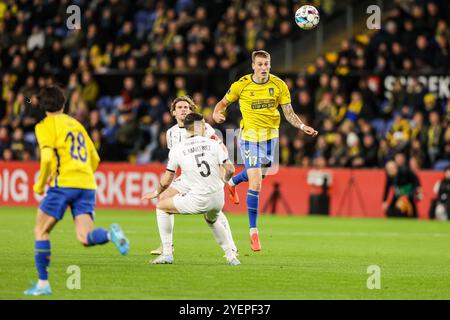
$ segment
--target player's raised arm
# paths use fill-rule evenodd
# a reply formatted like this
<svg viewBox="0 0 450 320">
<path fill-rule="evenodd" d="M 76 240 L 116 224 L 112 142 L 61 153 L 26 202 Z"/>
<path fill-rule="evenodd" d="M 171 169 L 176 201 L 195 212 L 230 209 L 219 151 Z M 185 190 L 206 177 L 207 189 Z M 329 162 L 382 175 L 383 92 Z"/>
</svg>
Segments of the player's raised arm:
<svg viewBox="0 0 450 320">
<path fill-rule="evenodd" d="M 293 125 L 294 127 L 298 128 L 304 132 L 306 134 L 315 137 L 318 133 L 318 131 L 317 131 L 313 128 L 304 124 L 302 120 L 296 115 L 292 107 L 291 103 L 287 103 L 289 104 L 285 104 L 281 105 L 281 107 L 285 116 L 287 121 Z"/>
<path fill-rule="evenodd" d="M 213 114 L 213 118 L 215 122 L 219 124 L 223 123 L 226 119 L 224 113 L 230 102 L 224 97 L 216 104 Z"/>
<path fill-rule="evenodd" d="M 226 119 L 224 113 L 227 107 L 233 102 L 237 101 L 242 90 L 242 81 L 240 80 L 233 83 L 230 88 L 225 95 L 216 105 L 213 114 L 213 118 L 215 122 L 219 124 L 223 123 Z"/>
</svg>

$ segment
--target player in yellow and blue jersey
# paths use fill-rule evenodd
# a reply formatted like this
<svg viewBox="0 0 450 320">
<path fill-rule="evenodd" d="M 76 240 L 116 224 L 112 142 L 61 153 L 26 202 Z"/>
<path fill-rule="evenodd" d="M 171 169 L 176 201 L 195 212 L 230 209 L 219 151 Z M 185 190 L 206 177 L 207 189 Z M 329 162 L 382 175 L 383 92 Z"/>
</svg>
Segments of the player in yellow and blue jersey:
<svg viewBox="0 0 450 320">
<path fill-rule="evenodd" d="M 40 175 L 33 188 L 34 192 L 43 196 L 47 183 L 49 188 L 38 209 L 35 230 L 35 262 L 38 274 L 38 282 L 30 289 L 25 291 L 25 295 L 48 295 L 52 293 L 48 279 L 48 267 L 50 263 L 51 249 L 49 237 L 51 231 L 58 221 L 62 219 L 67 207 L 70 207 L 75 224 L 77 236 L 82 245 L 87 246 L 99 245 L 112 241 L 116 246 L 121 254 L 127 254 L 129 249 L 129 242 L 118 225 L 113 223 L 109 230 L 101 228 L 94 229 L 94 217 L 96 190 L 96 184 L 94 174 L 100 161 L 99 157 L 91 140 L 83 126 L 75 119 L 63 113 L 65 98 L 62 90 L 56 86 L 50 86 L 42 89 L 39 95 L 39 105 L 46 111 L 46 118 L 36 125 L 35 130 L 40 150 Z"/>
<path fill-rule="evenodd" d="M 287 120 L 294 126 L 298 128 L 307 135 L 316 136 L 318 132 L 314 129 L 304 124 L 298 116 L 294 113 L 288 88 L 284 81 L 270 73 L 270 53 L 261 50 L 252 52 L 252 65 L 253 73 L 243 76 L 237 81 L 233 83 L 223 99 L 216 104 L 213 117 L 218 124 L 223 123 L 226 119 L 224 113 L 227 107 L 233 102 L 238 101 L 242 116 L 240 138 L 240 146 L 241 154 L 245 164 L 245 170 L 232 178 L 228 184 L 230 192 L 238 196 L 234 187 L 244 181 L 249 181 L 249 186 L 247 197 L 247 207 L 249 218 L 251 247 L 253 251 L 260 251 L 261 247 L 256 223 L 259 206 L 259 194 L 262 186 L 263 172 L 262 168 L 266 169 L 274 165 L 274 157 L 278 143 L 278 130 L 280 123 L 280 114 L 278 109 L 280 105 Z"/>
</svg>

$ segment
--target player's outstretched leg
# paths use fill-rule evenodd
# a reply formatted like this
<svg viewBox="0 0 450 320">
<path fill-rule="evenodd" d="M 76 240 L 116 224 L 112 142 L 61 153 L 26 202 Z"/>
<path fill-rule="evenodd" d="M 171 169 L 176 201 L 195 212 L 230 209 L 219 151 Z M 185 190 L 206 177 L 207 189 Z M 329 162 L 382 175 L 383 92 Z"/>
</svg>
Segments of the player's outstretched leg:
<svg viewBox="0 0 450 320">
<path fill-rule="evenodd" d="M 122 255 L 124 255 L 128 254 L 129 250 L 129 241 L 125 236 L 122 230 L 118 224 L 111 224 L 109 232 L 111 241 L 112 241 Z"/>
<path fill-rule="evenodd" d="M 93 219 L 91 214 L 87 213 L 83 213 L 81 214 L 76 214 L 75 219 L 75 225 L 76 229 L 77 237 L 81 244 L 87 247 L 106 244 L 111 241 L 117 247 L 119 251 L 122 255 L 126 255 L 129 250 L 129 242 L 118 224 L 111 225 L 110 230 L 102 228 L 94 228 L 94 224 Z"/>
<path fill-rule="evenodd" d="M 237 257 L 239 255 L 238 250 L 236 246 L 234 241 L 229 223 L 227 218 L 221 209 L 218 214 L 217 221 L 221 223 L 225 228 L 227 232 L 227 235 L 232 247 L 232 249 L 235 253 Z"/>
<path fill-rule="evenodd" d="M 118 224 L 112 224 L 109 231 L 103 228 L 97 228 L 91 231 L 87 234 L 85 242 L 81 242 L 88 247 L 98 245 L 102 245 L 111 241 L 116 246 L 120 253 L 120 254 L 124 255 L 128 254 L 129 250 L 129 241 L 125 236 L 122 230 Z"/>
<path fill-rule="evenodd" d="M 247 181 L 248 181 L 248 177 L 246 168 L 244 170 L 235 176 L 230 179 L 226 186 L 228 190 L 230 193 L 230 200 L 234 202 L 235 204 L 239 204 L 240 201 L 239 196 L 236 189 L 236 186 L 242 182 Z"/>
<path fill-rule="evenodd" d="M 157 217 L 158 227 L 161 239 L 162 247 L 162 252 L 160 256 L 152 261 L 150 262 L 153 264 L 172 264 L 174 260 L 173 257 L 173 229 L 174 221 L 173 216 L 160 209 L 156 209 L 156 213 Z"/>
<path fill-rule="evenodd" d="M 208 225 L 212 232 L 217 243 L 221 246 L 225 253 L 225 256 L 229 264 L 233 266 L 240 265 L 241 263 L 237 258 L 230 240 L 225 227 L 222 223 L 219 222 L 217 218 L 218 214 L 217 212 L 210 212 L 203 215 Z"/>
<path fill-rule="evenodd" d="M 254 190 L 249 189 L 247 195 L 247 205 L 249 221 L 250 229 L 250 235 L 251 249 L 254 251 L 261 251 L 261 245 L 259 240 L 259 236 L 257 228 L 257 219 L 259 204 L 259 192 Z"/>
</svg>

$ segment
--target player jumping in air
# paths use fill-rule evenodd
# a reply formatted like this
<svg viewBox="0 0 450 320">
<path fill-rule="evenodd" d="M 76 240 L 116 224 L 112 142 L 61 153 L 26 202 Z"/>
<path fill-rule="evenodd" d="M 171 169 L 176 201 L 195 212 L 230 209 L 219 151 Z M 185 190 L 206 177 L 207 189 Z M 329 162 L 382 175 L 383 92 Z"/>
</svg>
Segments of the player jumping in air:
<svg viewBox="0 0 450 320">
<path fill-rule="evenodd" d="M 234 187 L 244 181 L 248 181 L 249 185 L 247 196 L 247 207 L 249 219 L 251 247 L 253 251 L 261 251 L 261 246 L 257 226 L 257 218 L 259 207 L 259 196 L 262 185 L 262 180 L 268 168 L 273 165 L 275 151 L 278 146 L 278 130 L 280 123 L 280 115 L 277 107 L 281 106 L 286 119 L 294 126 L 306 134 L 312 136 L 316 136 L 318 132 L 314 129 L 304 124 L 294 112 L 291 103 L 290 93 L 285 82 L 270 73 L 270 54 L 261 50 L 252 52 L 252 65 L 253 73 L 243 76 L 237 81 L 233 83 L 223 99 L 216 104 L 212 118 L 219 124 L 226 120 L 224 113 L 227 107 L 233 102 L 238 101 L 242 115 L 240 138 L 240 151 L 245 163 L 245 169 L 227 182 L 231 193 L 235 191 Z"/>
<path fill-rule="evenodd" d="M 239 265 L 240 263 L 236 256 L 228 231 L 218 218 L 224 204 L 224 182 L 229 180 L 235 171 L 233 165 L 229 159 L 228 155 L 217 141 L 205 137 L 205 123 L 202 115 L 197 113 L 191 113 L 185 116 L 184 125 L 188 135 L 184 141 L 171 148 L 166 171 L 161 179 L 159 185 L 155 191 L 144 195 L 143 199 L 151 199 L 156 198 L 170 186 L 174 178 L 178 166 L 191 186 L 186 193 L 178 193 L 164 199 L 159 199 L 157 206 L 157 217 L 163 248 L 163 253 L 151 263 L 156 264 L 172 264 L 174 260 L 172 247 L 173 237 L 173 231 L 169 223 L 163 224 L 167 227 L 160 227 L 160 221 L 170 221 L 172 215 L 177 213 L 186 214 L 203 214 L 205 219 L 217 242 L 224 250 L 226 259 L 230 265 Z"/>
<path fill-rule="evenodd" d="M 184 126 L 184 120 L 187 115 L 195 111 L 196 107 L 192 99 L 188 96 L 182 96 L 175 99 L 172 103 L 169 111 L 178 123 L 166 131 L 167 147 L 171 149 L 178 144 L 184 142 L 187 137 L 187 132 Z M 179 193 L 187 193 L 191 187 L 191 183 L 182 172 L 180 176 L 174 179 L 170 186 L 160 195 L 159 199 L 162 200 L 166 198 L 171 197 Z M 226 228 L 233 246 L 233 250 L 237 253 L 237 249 L 232 237 L 230 227 L 227 219 L 224 213 L 220 210 L 218 217 L 218 221 L 222 223 Z M 205 137 L 218 141 L 226 153 L 228 151 L 215 133 L 214 129 L 209 124 L 205 123 Z M 170 215 L 169 220 L 159 219 L 157 214 L 158 227 L 160 228 L 173 230 L 174 224 L 174 215 Z M 162 243 L 159 247 L 151 251 L 151 254 L 156 255 L 162 255 Z"/>
<path fill-rule="evenodd" d="M 99 163 L 100 159 L 91 140 L 83 126 L 76 120 L 63 113 L 65 98 L 62 90 L 55 86 L 43 88 L 39 95 L 39 105 L 46 111 L 46 118 L 36 125 L 35 130 L 40 150 L 40 175 L 32 190 L 42 196 L 46 185 L 51 178 L 49 190 L 38 208 L 35 229 L 35 262 L 38 274 L 38 282 L 23 294 L 33 296 L 50 295 L 52 291 L 48 279 L 48 268 L 50 263 L 51 249 L 49 237 L 51 231 L 58 221 L 62 219 L 67 207 L 70 207 L 74 221 L 78 240 L 86 247 L 104 244 L 110 241 L 114 243 L 122 255 L 128 254 L 129 243 L 118 224 L 113 224 L 109 230 L 101 228 L 94 229 L 94 217 L 96 190 L 96 185 L 94 173 Z"/>
</svg>

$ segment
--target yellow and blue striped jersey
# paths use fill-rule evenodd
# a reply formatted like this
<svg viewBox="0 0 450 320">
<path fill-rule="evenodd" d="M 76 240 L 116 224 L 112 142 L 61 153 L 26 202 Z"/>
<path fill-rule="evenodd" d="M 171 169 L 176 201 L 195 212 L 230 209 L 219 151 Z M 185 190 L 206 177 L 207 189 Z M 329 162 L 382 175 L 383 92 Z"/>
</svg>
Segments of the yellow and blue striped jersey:
<svg viewBox="0 0 450 320">
<path fill-rule="evenodd" d="M 229 102 L 233 102 L 238 101 L 241 113 L 243 118 L 240 124 L 241 130 L 241 139 L 254 142 L 263 141 L 278 137 L 278 130 L 280 123 L 280 114 L 277 107 L 284 104 L 292 103 L 289 90 L 286 84 L 282 79 L 270 74 L 267 82 L 259 84 L 252 81 L 252 73 L 242 77 L 237 81 L 232 84 L 225 97 Z"/>
<path fill-rule="evenodd" d="M 45 148 L 51 148 L 54 152 L 51 163 L 51 179 L 50 186 L 57 187 L 88 189 L 97 189 L 94 172 L 100 160 L 93 143 L 82 124 L 75 119 L 65 114 L 49 115 L 36 125 L 35 131 L 41 152 Z M 45 184 L 46 181 L 39 182 Z"/>
</svg>

